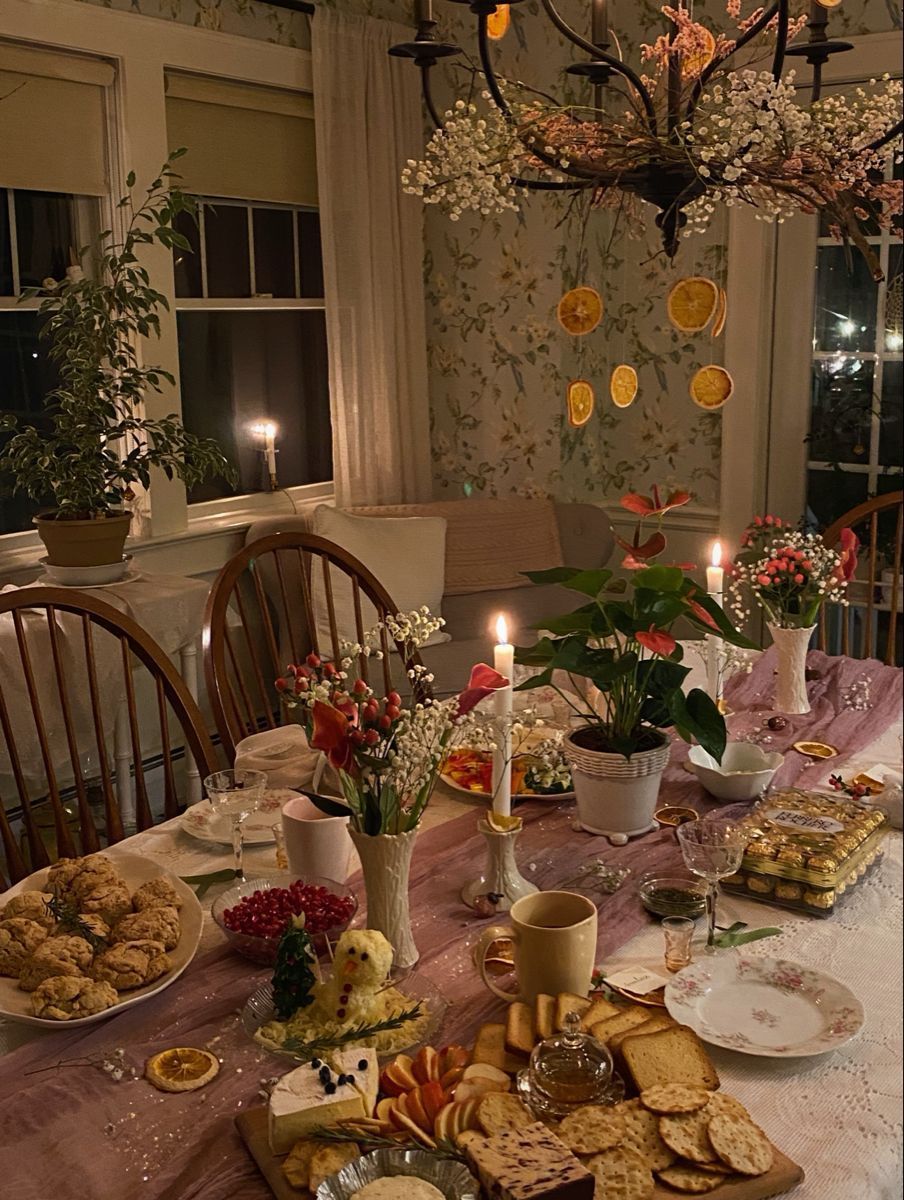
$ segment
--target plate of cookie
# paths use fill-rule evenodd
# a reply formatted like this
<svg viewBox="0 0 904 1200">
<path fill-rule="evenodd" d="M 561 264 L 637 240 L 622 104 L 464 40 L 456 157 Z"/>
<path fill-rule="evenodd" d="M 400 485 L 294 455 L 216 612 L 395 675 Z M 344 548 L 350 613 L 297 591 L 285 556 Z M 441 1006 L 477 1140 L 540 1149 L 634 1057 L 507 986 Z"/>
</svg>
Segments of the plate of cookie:
<svg viewBox="0 0 904 1200">
<path fill-rule="evenodd" d="M 204 913 L 192 889 L 180 879 L 137 854 L 99 854 L 64 860 L 35 872 L 0 896 L 0 1015 L 16 1022 L 42 1027 L 88 1025 L 148 999 L 173 983 L 193 959 L 200 940 Z"/>
</svg>

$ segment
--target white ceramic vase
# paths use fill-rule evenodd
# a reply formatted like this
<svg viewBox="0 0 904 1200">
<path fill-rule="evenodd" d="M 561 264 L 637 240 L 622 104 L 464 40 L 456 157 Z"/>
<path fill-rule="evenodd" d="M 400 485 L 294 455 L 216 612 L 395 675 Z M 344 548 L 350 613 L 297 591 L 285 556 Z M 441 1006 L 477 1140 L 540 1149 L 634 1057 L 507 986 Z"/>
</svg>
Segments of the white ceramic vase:
<svg viewBox="0 0 904 1200">
<path fill-rule="evenodd" d="M 808 713 L 810 709 L 805 676 L 807 653 L 810 641 L 816 626 L 801 628 L 782 628 L 770 623 L 768 627 L 777 651 L 777 675 L 774 707 L 778 712 L 791 715 Z"/>
<path fill-rule="evenodd" d="M 662 745 L 636 753 L 626 759 L 623 755 L 590 750 L 575 743 L 571 734 L 564 741 L 564 754 L 570 765 L 574 784 L 579 822 L 584 830 L 595 834 L 637 836 L 646 833 L 654 826 L 653 815 L 656 809 L 662 776 L 669 760 L 670 744 L 663 734 Z"/>
<path fill-rule="evenodd" d="M 397 835 L 383 834 L 371 836 L 350 828 L 349 832 L 361 861 L 367 898 L 367 927 L 382 932 L 391 943 L 394 955 L 393 967 L 404 971 L 415 965 L 419 957 L 411 929 L 409 903 L 409 877 L 411 857 L 418 829 Z"/>
</svg>

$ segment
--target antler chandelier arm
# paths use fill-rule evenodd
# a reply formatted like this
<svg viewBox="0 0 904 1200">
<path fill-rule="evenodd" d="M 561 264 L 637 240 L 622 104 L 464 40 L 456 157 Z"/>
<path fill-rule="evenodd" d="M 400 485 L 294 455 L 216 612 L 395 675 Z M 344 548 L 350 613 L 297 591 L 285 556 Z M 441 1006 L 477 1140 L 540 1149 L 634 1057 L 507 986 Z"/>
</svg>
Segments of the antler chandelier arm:
<svg viewBox="0 0 904 1200">
<path fill-rule="evenodd" d="M 637 94 L 646 113 L 651 131 L 655 137 L 658 129 L 656 113 L 652 98 L 638 75 L 629 67 L 619 59 L 605 52 L 572 29 L 559 14 L 551 0 L 542 0 L 543 7 L 550 19 L 559 31 L 570 41 L 579 48 L 584 50 L 593 56 L 594 61 L 604 63 L 626 79 Z"/>
<path fill-rule="evenodd" d="M 789 0 L 779 0 L 778 5 L 776 36 L 776 44 L 772 67 L 772 74 L 777 83 L 780 79 L 788 40 L 789 26 Z"/>
<path fill-rule="evenodd" d="M 878 139 L 869 145 L 867 149 L 871 151 L 877 151 L 904 133 L 904 119 L 900 120 Z"/>
<path fill-rule="evenodd" d="M 432 94 L 432 87 L 429 73 L 432 63 L 420 63 L 422 97 L 430 119 L 436 129 L 441 128 L 443 123 L 442 119 L 435 105 Z"/>
<path fill-rule="evenodd" d="M 484 76 L 492 99 L 507 120 L 514 123 L 514 117 L 508 104 L 501 92 L 489 52 L 488 33 L 488 14 L 481 12 L 478 16 L 478 51 Z"/>
<path fill-rule="evenodd" d="M 774 0 L 774 3 L 764 10 L 760 17 L 741 37 L 737 39 L 731 51 L 715 58 L 702 70 L 693 87 L 686 111 L 685 116 L 688 121 L 692 118 L 697 103 L 706 85 L 713 74 L 739 50 L 755 38 L 766 27 L 776 14 L 782 0 Z"/>
</svg>

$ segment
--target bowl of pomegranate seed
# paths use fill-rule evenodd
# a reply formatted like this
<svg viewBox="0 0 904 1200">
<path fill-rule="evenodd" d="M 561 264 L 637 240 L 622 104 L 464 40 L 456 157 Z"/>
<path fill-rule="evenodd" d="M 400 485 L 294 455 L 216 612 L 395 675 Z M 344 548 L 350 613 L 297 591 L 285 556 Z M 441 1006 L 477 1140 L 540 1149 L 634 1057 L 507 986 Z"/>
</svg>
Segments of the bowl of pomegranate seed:
<svg viewBox="0 0 904 1200">
<path fill-rule="evenodd" d="M 334 943 L 355 917 L 358 905 L 355 895 L 346 885 L 330 879 L 310 877 L 303 879 L 284 872 L 237 884 L 218 896 L 211 907 L 212 916 L 236 951 L 255 962 L 266 965 L 274 964 L 279 941 L 291 917 L 304 913 L 306 928 L 311 935 L 314 948 L 319 956 L 327 953 L 326 940 Z"/>
</svg>

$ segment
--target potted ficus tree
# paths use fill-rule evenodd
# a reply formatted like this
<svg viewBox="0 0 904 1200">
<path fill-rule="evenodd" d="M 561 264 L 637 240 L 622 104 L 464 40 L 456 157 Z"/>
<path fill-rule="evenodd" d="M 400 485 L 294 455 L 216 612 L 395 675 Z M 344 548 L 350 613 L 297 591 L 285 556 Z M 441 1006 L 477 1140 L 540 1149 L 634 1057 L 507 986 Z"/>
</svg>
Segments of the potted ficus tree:
<svg viewBox="0 0 904 1200">
<path fill-rule="evenodd" d="M 14 489 L 49 507 L 34 518 L 51 566 L 82 567 L 120 563 L 131 517 L 123 505 L 134 483 L 148 487 L 153 466 L 192 485 L 215 473 L 234 478 L 234 471 L 214 441 L 189 434 L 175 414 L 153 419 L 143 414 L 146 395 L 176 384 L 172 375 L 161 367 L 144 364 L 139 354 L 140 339 L 160 335 L 159 309 L 167 306 L 166 298 L 151 285 L 148 272 L 140 260 L 141 247 L 154 243 L 190 251 L 190 245 L 174 226 L 179 213 L 194 213 L 195 201 L 181 191 L 172 164 L 184 151 L 173 152 L 136 207 L 132 199 L 134 172 L 127 177 L 128 194 L 117 204 L 127 223 L 121 242 L 109 230 L 101 233 L 93 246 L 79 251 L 79 262 L 93 260 L 89 274 L 74 266 L 63 281 L 48 279 L 41 288 L 28 290 L 22 299 L 41 297 L 39 311 L 45 320 L 41 330 L 61 383 L 48 395 L 41 424 L 24 426 L 14 433 L 0 458 L 0 468 L 12 476 Z M 0 428 L 15 428 L 15 418 L 7 417 Z"/>
<path fill-rule="evenodd" d="M 703 633 L 713 633 L 738 646 L 753 648 L 753 643 L 735 629 L 722 610 L 685 571 L 687 565 L 664 565 L 653 561 L 666 547 L 661 528 L 646 536 L 643 526 L 645 518 L 660 521 L 664 513 L 690 500 L 688 493 L 676 492 L 663 502 L 656 488 L 652 499 L 630 493 L 620 503 L 639 517 L 633 542 L 618 541 L 626 553 L 623 565 L 631 574 L 618 579 L 607 569 L 581 570 L 565 567 L 526 573 L 538 585 L 558 584 L 587 598 L 575 611 L 536 624 L 544 634 L 534 646 L 516 648 L 515 662 L 539 668 L 538 674 L 519 685 L 519 691 L 552 685 L 573 710 L 576 725 L 565 739 L 565 754 L 571 766 L 580 823 L 588 832 L 634 836 L 650 829 L 662 775 L 669 758 L 668 728 L 688 742 L 695 740 L 719 761 L 726 745 L 726 724 L 714 701 L 701 689 L 681 689 L 690 669 L 682 665 L 682 648 L 672 630 L 682 620 Z"/>
</svg>

